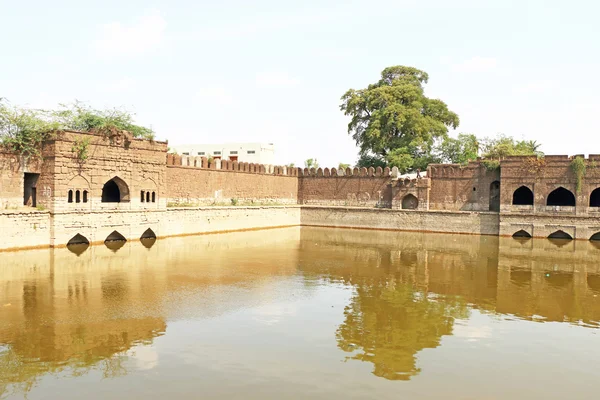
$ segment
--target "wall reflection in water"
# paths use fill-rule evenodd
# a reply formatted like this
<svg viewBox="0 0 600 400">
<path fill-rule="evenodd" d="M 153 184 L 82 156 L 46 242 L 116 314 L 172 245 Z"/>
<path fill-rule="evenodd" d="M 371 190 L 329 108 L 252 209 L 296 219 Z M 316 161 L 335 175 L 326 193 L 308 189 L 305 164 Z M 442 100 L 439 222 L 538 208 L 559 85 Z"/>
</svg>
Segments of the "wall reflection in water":
<svg viewBox="0 0 600 400">
<path fill-rule="evenodd" d="M 351 354 L 349 358 L 374 363 L 374 375 L 393 380 L 406 380 L 419 373 L 416 356 L 420 350 L 438 347 L 444 335 L 452 335 L 455 319 L 468 319 L 471 308 L 489 314 L 504 314 L 509 318 L 517 317 L 528 320 L 567 322 L 597 328 L 600 320 L 600 266 L 598 262 L 600 251 L 589 242 L 572 242 L 558 246 L 549 240 L 522 240 L 486 237 L 321 229 L 304 229 L 301 234 L 300 269 L 309 277 L 324 277 L 330 281 L 354 285 L 355 292 L 344 313 L 344 321 L 336 332 L 339 348 Z"/>
<path fill-rule="evenodd" d="M 559 246 L 547 240 L 521 240 L 486 237 L 306 228 L 285 229 L 160 240 L 128 241 L 116 252 L 100 244 L 75 253 L 65 249 L 0 253 L 0 395 L 16 390 L 26 392 L 47 374 L 78 375 L 93 371 L 107 377 L 127 374 L 132 351 L 154 346 L 171 321 L 212 317 L 286 301 L 289 295 L 278 283 L 287 278 L 303 288 L 293 300 L 307 305 L 306 299 L 322 289 L 347 301 L 347 290 L 335 291 L 337 286 L 353 289 L 343 313 L 331 308 L 331 314 L 340 316 L 335 328 L 316 329 L 324 322 L 310 319 L 313 308 L 300 317 L 305 331 L 327 331 L 323 351 L 330 345 L 333 354 L 372 363 L 374 375 L 391 380 L 408 380 L 420 372 L 419 351 L 443 346 L 445 339 L 456 333 L 458 322 L 468 319 L 475 309 L 498 319 L 521 319 L 539 322 L 559 321 L 597 329 L 600 319 L 600 249 L 587 242 L 569 242 Z M 233 358 L 238 345 L 246 350 L 262 338 L 246 338 L 247 330 L 230 344 Z M 272 343 L 273 350 L 278 356 L 286 350 Z M 304 357 L 302 362 L 319 364 L 320 360 Z M 260 331 L 285 336 L 283 324 L 280 331 Z M 288 329 L 300 329 L 292 323 Z"/>
<path fill-rule="evenodd" d="M 119 248 L 103 245 L 72 249 L 36 250 L 0 254 L 0 397 L 11 392 L 28 392 L 43 375 L 80 376 L 92 370 L 99 371 L 105 378 L 127 374 L 127 360 L 133 348 L 152 344 L 155 338 L 166 333 L 168 318 L 184 318 L 179 313 L 178 301 L 189 304 L 191 312 L 200 316 L 213 315 L 242 306 L 241 301 L 252 302 L 269 284 L 269 279 L 295 273 L 297 262 L 295 255 L 299 236 L 299 228 L 279 231 L 276 237 L 259 232 L 204 236 L 158 241 L 154 238 L 145 238 L 140 241 L 119 242 Z M 221 285 L 242 285 L 250 291 L 241 299 L 226 298 L 219 290 L 210 290 Z M 284 261 L 273 264 L 263 261 L 279 251 Z M 271 246 L 280 244 L 278 251 L 271 251 Z"/>
</svg>

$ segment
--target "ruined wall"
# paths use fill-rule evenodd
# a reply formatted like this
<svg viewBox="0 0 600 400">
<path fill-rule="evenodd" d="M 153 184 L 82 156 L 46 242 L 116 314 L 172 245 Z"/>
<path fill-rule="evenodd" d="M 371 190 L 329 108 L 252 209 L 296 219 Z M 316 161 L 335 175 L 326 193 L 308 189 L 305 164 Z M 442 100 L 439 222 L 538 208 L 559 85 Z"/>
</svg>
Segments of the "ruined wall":
<svg viewBox="0 0 600 400">
<path fill-rule="evenodd" d="M 535 213 L 552 213 L 556 215 L 591 215 L 600 216 L 600 206 L 590 207 L 591 194 L 595 189 L 600 188 L 600 155 L 590 155 L 586 162 L 586 171 L 581 186 L 581 191 L 577 193 L 577 181 L 572 167 L 573 157 L 557 155 L 555 156 L 546 156 L 540 159 L 527 156 L 517 156 L 509 157 L 502 161 L 501 166 L 502 185 L 501 190 L 502 212 Z M 548 206 L 547 203 L 550 193 L 561 187 L 570 191 L 576 199 L 576 206 Z M 522 186 L 529 188 L 534 194 L 533 205 L 513 205 L 513 193 Z"/>
<path fill-rule="evenodd" d="M 429 209 L 434 210 L 488 211 L 493 210 L 490 206 L 490 199 L 492 183 L 500 181 L 500 175 L 499 170 L 488 171 L 485 166 L 477 162 L 472 162 L 465 166 L 458 164 L 433 164 L 428 167 L 427 174 L 431 181 L 431 189 L 429 199 Z"/>
<path fill-rule="evenodd" d="M 21 208 L 25 205 L 24 186 L 26 174 L 34 173 L 38 174 L 41 172 L 42 164 L 38 159 L 26 159 L 16 154 L 5 151 L 0 148 L 0 210 L 12 210 Z M 28 176 L 27 206 L 36 206 L 32 201 L 32 196 L 31 189 L 36 189 L 37 183 L 37 176 Z"/>
<path fill-rule="evenodd" d="M 298 197 L 299 204 L 349 206 L 390 207 L 392 199 L 390 169 L 359 168 L 340 170 L 335 168 L 299 170 Z"/>
<path fill-rule="evenodd" d="M 165 191 L 166 187 L 165 174 L 165 164 L 167 147 L 166 143 L 137 139 L 133 139 L 127 132 L 116 132 L 104 135 L 66 131 L 57 134 L 50 140 L 44 143 L 43 151 L 45 168 L 49 172 L 40 176 L 41 193 L 40 202 L 52 212 L 69 211 L 86 212 L 92 210 L 113 210 L 156 209 L 166 207 Z M 104 184 L 114 178 L 118 184 L 122 202 L 101 202 Z M 141 200 L 141 191 L 154 193 L 154 201 Z M 78 149 L 86 148 L 84 157 Z M 69 191 L 73 191 L 71 203 Z M 83 191 L 87 192 L 85 202 Z M 76 200 L 79 191 L 79 201 Z"/>
</svg>

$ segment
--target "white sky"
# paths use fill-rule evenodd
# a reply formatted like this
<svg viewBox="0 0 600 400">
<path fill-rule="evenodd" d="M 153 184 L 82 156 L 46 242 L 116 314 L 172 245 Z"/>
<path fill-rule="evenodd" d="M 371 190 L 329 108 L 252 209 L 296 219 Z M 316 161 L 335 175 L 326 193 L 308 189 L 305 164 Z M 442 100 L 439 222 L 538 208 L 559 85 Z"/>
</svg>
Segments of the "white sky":
<svg viewBox="0 0 600 400">
<path fill-rule="evenodd" d="M 322 167 L 355 162 L 357 149 L 346 131 L 347 118 L 339 111 L 340 97 L 349 88 L 361 88 L 378 80 L 380 71 L 389 65 L 410 65 L 429 72 L 428 95 L 441 98 L 461 117 L 459 131 L 485 136 L 499 133 L 540 141 L 546 154 L 600 153 L 600 142 L 596 120 L 600 102 L 599 3 L 593 1 L 515 0 L 493 1 L 467 0 L 403 0 L 209 1 L 78 1 L 70 0 L 17 2 L 0 0 L 0 95 L 21 106 L 48 107 L 78 99 L 97 107 L 123 106 L 137 113 L 137 122 L 154 127 L 160 139 L 168 139 L 170 143 L 275 142 L 277 162 L 302 164 L 306 158 L 317 158 Z"/>
</svg>

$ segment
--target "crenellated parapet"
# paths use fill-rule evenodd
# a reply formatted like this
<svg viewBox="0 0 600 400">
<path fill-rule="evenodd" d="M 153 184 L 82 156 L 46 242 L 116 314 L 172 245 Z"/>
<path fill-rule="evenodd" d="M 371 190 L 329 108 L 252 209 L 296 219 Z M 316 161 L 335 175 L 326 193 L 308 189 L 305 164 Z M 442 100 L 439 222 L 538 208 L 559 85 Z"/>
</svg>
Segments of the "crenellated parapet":
<svg viewBox="0 0 600 400">
<path fill-rule="evenodd" d="M 297 168 L 297 176 L 304 177 L 356 177 L 354 178 L 375 177 L 379 178 L 386 177 L 390 177 L 392 171 L 389 167 L 383 168 L 379 167 L 375 168 L 374 167 L 366 168 L 367 167 L 359 168 L 351 168 L 349 167 L 345 169 L 333 167 L 334 168 Z"/>
<path fill-rule="evenodd" d="M 218 159 L 209 159 L 206 157 L 199 157 L 182 155 L 167 153 L 166 166 L 176 166 L 200 169 L 204 169 L 237 172 L 255 174 L 287 176 L 298 176 L 297 169 L 292 167 L 271 165 L 267 165 L 234 161 Z"/>
</svg>

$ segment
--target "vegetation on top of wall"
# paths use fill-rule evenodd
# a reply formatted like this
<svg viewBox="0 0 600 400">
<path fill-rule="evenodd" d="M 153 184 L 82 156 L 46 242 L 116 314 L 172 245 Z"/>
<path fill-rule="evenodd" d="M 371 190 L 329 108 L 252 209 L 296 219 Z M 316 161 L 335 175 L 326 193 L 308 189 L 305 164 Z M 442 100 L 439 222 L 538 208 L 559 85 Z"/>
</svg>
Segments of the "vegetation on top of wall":
<svg viewBox="0 0 600 400">
<path fill-rule="evenodd" d="M 576 180 L 576 190 L 577 194 L 580 194 L 582 189 L 583 180 L 586 173 L 586 161 L 582 157 L 578 156 L 573 158 L 571 162 L 571 168 L 575 176 Z"/>
<path fill-rule="evenodd" d="M 89 137 L 83 137 L 81 138 L 77 138 L 73 141 L 71 150 L 75 155 L 79 162 L 83 163 L 87 160 L 89 155 L 88 152 L 90 141 L 91 141 Z"/>
<path fill-rule="evenodd" d="M 494 171 L 499 169 L 500 167 L 500 161 L 498 160 L 489 160 L 485 159 L 487 160 L 482 160 L 482 165 L 489 171 Z"/>
<path fill-rule="evenodd" d="M 60 123 L 54 119 L 46 112 L 40 110 L 20 108 L 11 105 L 4 99 L 0 97 L 0 144 L 9 150 L 20 154 L 26 157 L 38 157 L 41 153 L 41 144 L 45 140 L 49 133 L 60 128 Z"/>
<path fill-rule="evenodd" d="M 86 132 L 106 134 L 115 130 L 124 130 L 130 132 L 135 137 L 153 140 L 154 136 L 152 129 L 140 126 L 133 123 L 134 114 L 124 110 L 117 109 L 97 110 L 78 102 L 68 105 L 61 105 L 58 110 L 46 110 L 18 107 L 10 104 L 7 100 L 0 98 L 0 144 L 9 150 L 20 154 L 26 157 L 41 156 L 41 144 L 53 132 L 60 130 L 74 130 Z"/>
<path fill-rule="evenodd" d="M 133 123 L 134 114 L 126 110 L 117 108 L 102 110 L 95 109 L 81 102 L 77 101 L 72 104 L 60 105 L 60 109 L 52 112 L 55 119 L 66 129 L 87 132 L 102 133 L 106 133 L 115 129 L 127 131 L 131 133 L 133 137 L 152 140 L 154 137 L 154 131 L 150 128 L 144 127 Z"/>
</svg>

